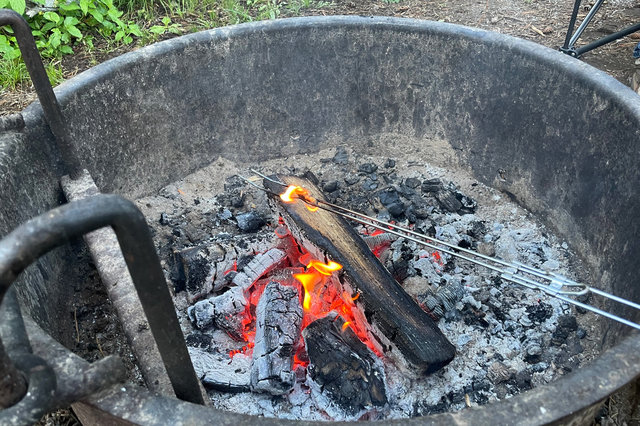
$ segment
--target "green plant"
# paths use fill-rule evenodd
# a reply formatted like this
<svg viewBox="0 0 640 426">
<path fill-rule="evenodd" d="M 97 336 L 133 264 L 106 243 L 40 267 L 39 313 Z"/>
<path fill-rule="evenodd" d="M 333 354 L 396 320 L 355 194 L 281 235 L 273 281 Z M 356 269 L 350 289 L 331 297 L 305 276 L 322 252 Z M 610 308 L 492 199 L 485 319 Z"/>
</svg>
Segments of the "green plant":
<svg viewBox="0 0 640 426">
<path fill-rule="evenodd" d="M 12 59 L 0 59 L 0 87 L 15 90 L 30 83 L 30 78 L 24 62 L 19 58 Z M 45 70 L 53 87 L 59 84 L 64 80 L 62 67 L 59 61 L 53 61 L 49 62 L 45 62 Z"/>
<path fill-rule="evenodd" d="M 246 0 L 247 6 L 257 11 L 256 20 L 272 19 L 276 19 L 280 14 L 281 10 L 281 6 L 277 0 Z"/>
<path fill-rule="evenodd" d="M 182 35 L 182 26 L 178 23 L 171 23 L 171 19 L 166 16 L 161 19 L 162 25 L 154 25 L 149 28 L 149 32 L 156 35 L 162 35 L 166 33 L 170 33 L 178 35 Z"/>
<path fill-rule="evenodd" d="M 40 12 L 31 17 L 27 17 L 38 48 L 42 56 L 46 58 L 52 58 L 67 54 L 73 53 L 72 46 L 82 39 L 89 48 L 93 47 L 92 36 L 97 33 L 109 41 L 130 44 L 133 40 L 133 36 L 141 37 L 142 33 L 138 25 L 131 21 L 125 22 L 121 20 L 123 12 L 117 9 L 111 0 L 75 0 L 70 2 L 61 1 L 56 11 Z M 24 0 L 0 0 L 0 6 L 8 6 L 20 13 L 24 13 Z M 2 28 L 0 33 L 8 37 L 9 44 L 17 49 L 16 41 L 9 28 Z M 43 5 L 45 0 L 33 0 L 38 4 Z"/>
<path fill-rule="evenodd" d="M 287 3 L 287 9 L 295 14 L 299 14 L 300 10 L 309 8 L 313 7 L 318 8 L 322 8 L 327 6 L 331 3 L 326 1 L 302 0 L 292 0 Z"/>
</svg>

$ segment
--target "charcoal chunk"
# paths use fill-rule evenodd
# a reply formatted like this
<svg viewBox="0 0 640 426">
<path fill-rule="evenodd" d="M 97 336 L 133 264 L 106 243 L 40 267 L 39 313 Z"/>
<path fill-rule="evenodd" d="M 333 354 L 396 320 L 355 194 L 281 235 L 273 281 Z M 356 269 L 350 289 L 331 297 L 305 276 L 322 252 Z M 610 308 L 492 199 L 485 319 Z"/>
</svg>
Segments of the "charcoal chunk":
<svg viewBox="0 0 640 426">
<path fill-rule="evenodd" d="M 402 216 L 405 210 L 405 205 L 401 202 L 397 202 L 387 206 L 388 213 L 392 216 L 396 218 Z"/>
<path fill-rule="evenodd" d="M 336 148 L 336 151 L 332 160 L 335 164 L 344 165 L 348 163 L 349 157 L 349 156 L 344 146 L 340 146 Z"/>
<path fill-rule="evenodd" d="M 421 185 L 421 184 L 420 180 L 414 177 L 406 178 L 404 184 L 408 187 L 414 189 Z"/>
<path fill-rule="evenodd" d="M 365 163 L 363 164 L 362 164 L 358 167 L 358 171 L 366 174 L 370 174 L 376 172 L 378 168 L 378 166 L 373 163 Z"/>
<path fill-rule="evenodd" d="M 294 287 L 285 286 L 274 281 L 267 285 L 256 308 L 256 325 L 255 346 L 253 352 L 253 361 L 251 369 L 251 387 L 253 391 L 265 392 L 274 395 L 281 395 L 289 392 L 295 383 L 295 373 L 293 369 L 293 357 L 299 341 L 303 312 L 300 303 L 298 290 Z"/>
<path fill-rule="evenodd" d="M 322 393 L 349 415 L 354 416 L 370 408 L 383 406 L 387 401 L 382 368 L 381 364 L 374 353 L 360 341 L 350 327 L 343 328 L 344 320 L 333 312 L 325 317 L 313 322 L 302 332 L 310 362 L 308 369 L 309 378 L 319 385 Z M 325 409 L 331 409 L 330 403 Z"/>
<path fill-rule="evenodd" d="M 436 193 L 436 197 L 440 204 L 444 210 L 449 212 L 454 213 L 458 212 L 463 206 L 454 193 L 448 190 L 443 190 Z"/>
<path fill-rule="evenodd" d="M 401 202 L 400 201 L 399 195 L 395 189 L 389 188 L 379 192 L 378 196 L 382 205 L 387 207 L 395 203 Z"/>
<path fill-rule="evenodd" d="M 445 187 L 440 179 L 427 179 L 422 182 L 421 189 L 423 193 L 436 193 L 440 191 Z"/>
<path fill-rule="evenodd" d="M 323 190 L 326 192 L 330 193 L 336 191 L 338 188 L 338 182 L 334 180 L 329 182 L 328 182 L 323 186 Z"/>
<path fill-rule="evenodd" d="M 254 211 L 250 211 L 236 216 L 237 224 L 241 231 L 248 233 L 255 232 L 259 230 L 266 222 L 264 218 L 258 213 Z"/>
</svg>

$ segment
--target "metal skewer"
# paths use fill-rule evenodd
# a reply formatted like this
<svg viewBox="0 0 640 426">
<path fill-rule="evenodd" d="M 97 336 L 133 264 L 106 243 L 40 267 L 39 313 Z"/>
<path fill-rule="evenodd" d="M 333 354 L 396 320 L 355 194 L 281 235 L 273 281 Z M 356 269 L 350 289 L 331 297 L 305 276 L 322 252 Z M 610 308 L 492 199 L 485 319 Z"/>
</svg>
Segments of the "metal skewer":
<svg viewBox="0 0 640 426">
<path fill-rule="evenodd" d="M 636 303 L 585 284 L 577 282 L 559 274 L 539 269 L 517 262 L 512 263 L 476 252 L 417 232 L 413 230 L 391 223 L 321 200 L 312 201 L 302 198 L 298 198 L 303 202 L 348 219 L 406 239 L 486 268 L 498 273 L 502 279 L 533 289 L 542 291 L 551 296 L 634 328 L 640 330 L 639 324 L 571 298 L 592 293 L 614 301 L 640 310 L 640 304 Z M 275 180 L 251 168 L 252 172 L 265 179 L 287 188 L 285 183 Z M 281 195 L 260 186 L 243 176 L 239 176 L 255 187 L 261 190 L 276 196 Z"/>
</svg>

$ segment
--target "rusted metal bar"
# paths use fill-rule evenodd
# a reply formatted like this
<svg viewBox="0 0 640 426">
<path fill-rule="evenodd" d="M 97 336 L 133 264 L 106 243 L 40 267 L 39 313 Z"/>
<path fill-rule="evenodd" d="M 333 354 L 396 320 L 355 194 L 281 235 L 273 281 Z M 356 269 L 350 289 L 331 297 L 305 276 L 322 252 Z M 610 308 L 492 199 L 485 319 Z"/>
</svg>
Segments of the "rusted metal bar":
<svg viewBox="0 0 640 426">
<path fill-rule="evenodd" d="M 177 397 L 186 401 L 203 404 L 204 400 L 186 346 L 178 321 L 173 303 L 144 217 L 133 203 L 117 195 L 96 195 L 96 196 L 64 205 L 28 221 L 6 236 L 0 243 L 0 301 L 13 282 L 26 267 L 39 257 L 52 249 L 86 233 L 105 226 L 112 226 L 116 234 L 145 313 Z"/>
<path fill-rule="evenodd" d="M 23 59 L 32 81 L 44 113 L 45 118 L 52 132 L 68 173 L 73 178 L 77 177 L 82 169 L 81 164 L 71 143 L 65 120 L 41 59 L 28 23 L 21 15 L 11 9 L 0 9 L 0 27 L 8 24 L 12 28 L 20 49 Z"/>
</svg>

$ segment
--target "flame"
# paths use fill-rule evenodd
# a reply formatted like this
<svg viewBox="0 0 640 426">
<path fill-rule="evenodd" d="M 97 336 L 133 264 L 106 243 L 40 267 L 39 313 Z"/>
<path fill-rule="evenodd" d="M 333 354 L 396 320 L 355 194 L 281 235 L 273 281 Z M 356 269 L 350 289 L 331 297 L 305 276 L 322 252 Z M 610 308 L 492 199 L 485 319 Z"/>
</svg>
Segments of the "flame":
<svg viewBox="0 0 640 426">
<path fill-rule="evenodd" d="M 333 261 L 323 262 L 316 259 L 302 247 L 297 245 L 291 234 L 282 230 L 277 234 L 280 238 L 279 247 L 287 253 L 288 263 L 286 267 L 291 275 L 279 275 L 278 281 L 284 285 L 298 286 L 303 308 L 302 330 L 317 319 L 322 318 L 331 312 L 337 312 L 344 320 L 343 331 L 349 328 L 375 353 L 379 356 L 383 356 L 383 347 L 369 334 L 368 323 L 361 309 L 357 307 L 355 302 L 360 296 L 359 292 L 354 294 L 343 290 L 343 286 L 335 273 L 342 269 L 342 265 Z M 274 279 L 273 275 L 266 275 L 255 281 L 245 293 L 248 302 L 242 316 L 242 348 L 229 351 L 230 358 L 239 353 L 250 356 L 254 347 L 256 318 L 255 313 L 257 305 L 267 284 Z M 305 367 L 309 364 L 303 341 L 296 349 L 292 367 Z"/>
<path fill-rule="evenodd" d="M 308 190 L 299 186 L 291 185 L 286 188 L 286 191 L 280 194 L 280 198 L 286 203 L 290 203 L 294 201 L 294 199 L 300 199 L 305 202 L 305 206 L 309 211 L 314 212 L 318 210 L 317 204 L 317 200 L 311 196 Z"/>
</svg>

